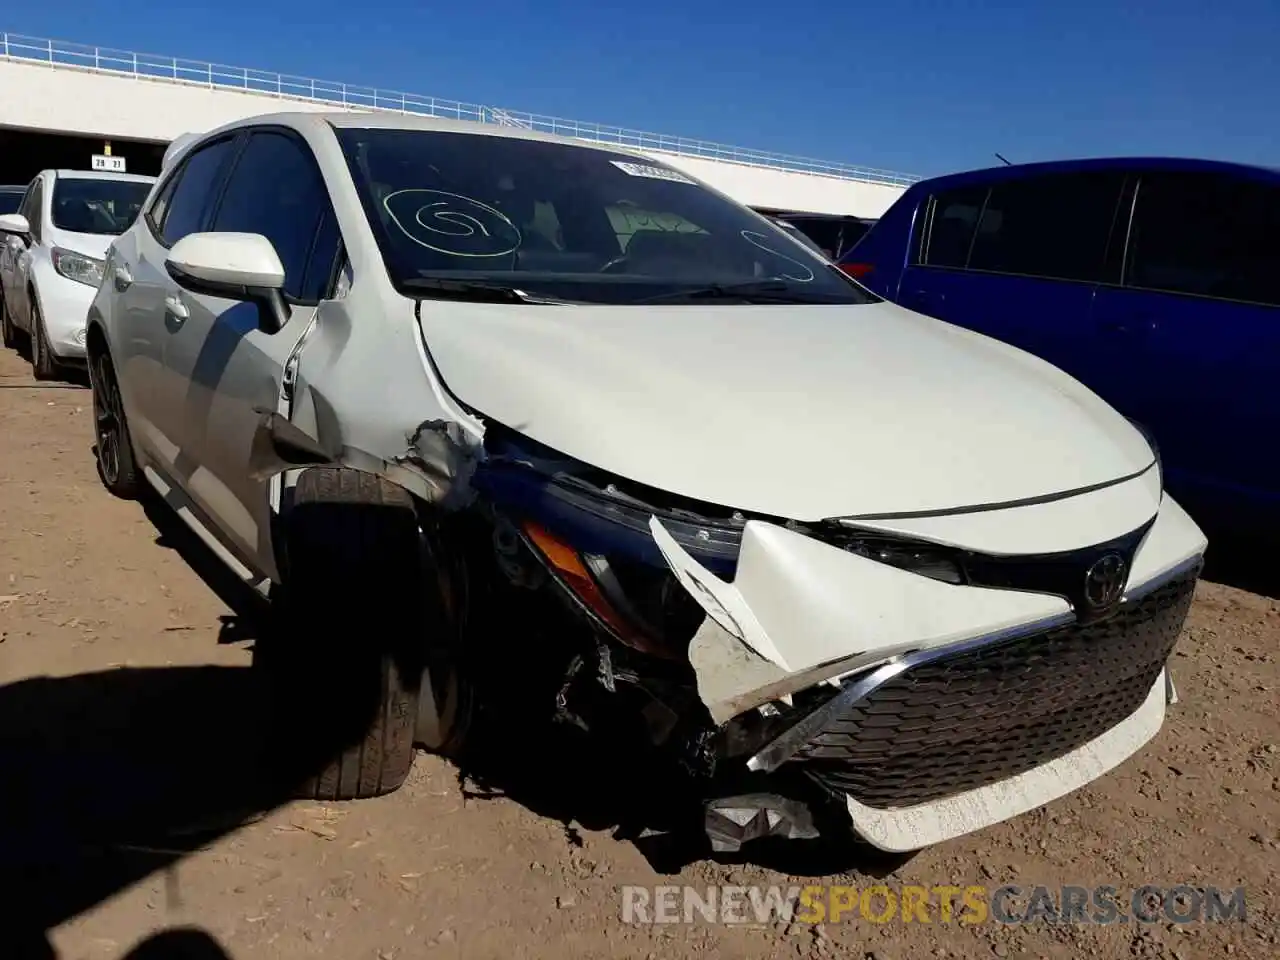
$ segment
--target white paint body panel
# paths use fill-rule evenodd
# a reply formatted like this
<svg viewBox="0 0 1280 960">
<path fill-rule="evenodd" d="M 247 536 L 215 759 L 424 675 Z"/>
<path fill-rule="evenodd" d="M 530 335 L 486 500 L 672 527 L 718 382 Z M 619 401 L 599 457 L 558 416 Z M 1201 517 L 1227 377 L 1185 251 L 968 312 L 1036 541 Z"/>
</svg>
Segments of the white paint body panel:
<svg viewBox="0 0 1280 960">
<path fill-rule="evenodd" d="M 775 525 L 754 521 L 746 525 L 735 581 L 727 584 L 694 562 L 654 518 L 650 528 L 670 565 L 695 598 L 703 599 L 709 615 L 759 654 L 789 673 L 805 671 L 819 665 L 869 653 L 886 656 L 907 650 L 934 647 L 1070 612 L 1066 600 L 1048 595 L 952 585 L 870 560 Z M 706 603 L 708 593 L 718 602 L 719 609 Z"/>
<path fill-rule="evenodd" d="M 1141 473 L 1154 461 L 1140 432 L 1084 387 L 1054 368 L 1029 366 L 989 340 L 885 302 L 858 306 L 530 306 L 427 302 L 421 312 L 426 344 L 451 392 L 478 411 L 568 455 L 657 489 L 760 514 L 798 520 L 953 509 L 1064 493 Z"/>
<path fill-rule="evenodd" d="M 853 525 L 864 530 L 902 535 L 948 546 L 956 546 L 996 555 L 1019 555 L 1063 552 L 1098 544 L 1139 527 L 1155 516 L 1162 506 L 1161 470 L 1154 464 L 1140 476 L 1092 492 L 1087 496 L 1073 496 L 1045 502 L 993 510 L 927 516 L 856 520 Z"/>
<path fill-rule="evenodd" d="M 194 233 L 180 239 L 169 252 L 167 260 L 193 277 L 213 283 L 272 289 L 279 289 L 284 285 L 285 272 L 277 253 L 269 240 L 262 235 L 224 232 L 220 233 Z"/>
<path fill-rule="evenodd" d="M 1067 601 L 1052 595 L 948 584 L 861 557 L 775 525 L 750 520 L 745 527 L 736 578 L 726 583 L 692 559 L 654 517 L 649 528 L 674 574 L 726 635 L 744 644 L 751 656 L 734 658 L 727 651 L 705 660 L 716 673 L 698 672 L 700 688 L 715 691 L 703 700 L 721 721 L 782 692 L 793 692 L 824 679 L 834 679 L 902 654 L 990 636 L 1056 618 L 1071 617 Z M 1125 592 L 1137 590 L 1203 554 L 1208 544 L 1202 532 L 1176 502 L 1166 497 L 1134 559 Z M 1137 529 L 1151 517 L 1140 512 L 1121 520 L 1099 543 Z M 1077 496 L 1082 510 L 1109 491 L 1103 490 Z M 982 515 L 997 529 L 1011 521 L 998 512 Z M 1056 503 L 1023 509 L 1056 512 Z M 1017 523 L 1035 523 L 1032 514 L 1021 514 Z M 701 637 L 694 644 L 714 644 L 714 638 Z M 977 549 L 977 543 L 965 542 L 956 545 Z"/>
</svg>

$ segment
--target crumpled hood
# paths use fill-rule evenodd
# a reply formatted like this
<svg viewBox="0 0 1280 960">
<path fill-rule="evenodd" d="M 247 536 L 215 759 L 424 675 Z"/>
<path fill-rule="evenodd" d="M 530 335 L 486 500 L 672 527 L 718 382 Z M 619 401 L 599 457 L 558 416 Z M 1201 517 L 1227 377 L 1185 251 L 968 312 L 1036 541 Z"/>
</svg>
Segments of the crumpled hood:
<svg viewBox="0 0 1280 960">
<path fill-rule="evenodd" d="M 450 392 L 479 413 L 571 457 L 634 481 L 699 500 L 773 516 L 802 520 L 942 510 L 996 504 L 1069 492 L 1133 475 L 1152 464 L 1153 455 L 1142 434 L 1084 387 L 1047 363 L 983 336 L 885 303 L 846 306 L 738 305 L 579 306 L 479 304 L 426 300 L 418 308 L 427 349 Z"/>
</svg>

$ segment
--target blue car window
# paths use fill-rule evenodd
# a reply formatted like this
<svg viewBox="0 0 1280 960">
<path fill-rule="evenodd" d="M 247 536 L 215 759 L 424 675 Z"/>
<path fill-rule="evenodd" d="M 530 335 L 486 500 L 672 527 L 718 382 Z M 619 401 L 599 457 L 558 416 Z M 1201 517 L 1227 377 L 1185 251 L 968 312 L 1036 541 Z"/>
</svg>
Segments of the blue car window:
<svg viewBox="0 0 1280 960">
<path fill-rule="evenodd" d="M 1280 185 L 1217 174 L 1163 172 L 1144 175 L 1139 187 L 1131 233 L 1126 284 L 1136 287 L 1177 293 L 1280 306 Z"/>
<path fill-rule="evenodd" d="M 1091 171 L 1019 178 L 994 184 L 980 219 L 967 266 L 972 270 L 1055 279 L 1094 282 L 1103 279 L 1104 258 L 1124 183 L 1124 174 L 1117 171 Z"/>
</svg>

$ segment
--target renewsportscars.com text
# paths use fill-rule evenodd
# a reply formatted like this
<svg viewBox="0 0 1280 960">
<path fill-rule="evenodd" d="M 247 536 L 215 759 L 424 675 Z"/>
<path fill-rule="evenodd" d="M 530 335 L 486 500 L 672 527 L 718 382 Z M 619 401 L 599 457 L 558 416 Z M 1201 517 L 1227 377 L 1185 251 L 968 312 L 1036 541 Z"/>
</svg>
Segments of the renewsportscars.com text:
<svg viewBox="0 0 1280 960">
<path fill-rule="evenodd" d="M 1242 921 L 1246 920 L 1245 888 L 1222 889 L 1184 884 L 1165 887 L 1150 884 L 1124 889 L 1112 885 L 1082 886 L 1026 886 L 878 885 L 863 887 L 837 885 L 781 886 L 626 886 L 622 888 L 621 919 L 630 925 L 693 923 L 756 924 L 790 921 L 814 924 L 848 922 L 978 925 L 993 922 L 1005 924 L 1056 923 L 1112 924 L 1117 923 L 1180 923 Z"/>
</svg>

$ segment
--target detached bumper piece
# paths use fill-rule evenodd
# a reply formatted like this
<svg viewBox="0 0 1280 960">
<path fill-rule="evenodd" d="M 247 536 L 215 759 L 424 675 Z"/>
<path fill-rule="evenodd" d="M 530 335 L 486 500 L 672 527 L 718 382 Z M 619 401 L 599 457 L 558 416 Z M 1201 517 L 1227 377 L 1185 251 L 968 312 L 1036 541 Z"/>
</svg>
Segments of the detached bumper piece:
<svg viewBox="0 0 1280 960">
<path fill-rule="evenodd" d="M 1163 670 L 1175 645 L 1191 603 L 1198 571 L 1193 572 L 1125 603 L 1110 619 L 1085 625 L 1071 625 L 1015 640 L 934 658 L 904 670 L 852 703 L 798 750 L 792 760 L 827 790 L 869 808 L 892 810 L 931 804 L 1004 781 L 1056 760 L 1095 741 L 1142 709 L 1158 680 L 1164 693 Z"/>
<path fill-rule="evenodd" d="M 705 804 L 705 829 L 713 850 L 719 853 L 736 853 L 744 843 L 769 837 L 791 840 L 810 840 L 820 836 L 809 807 L 801 801 L 766 792 L 714 799 Z"/>
</svg>

